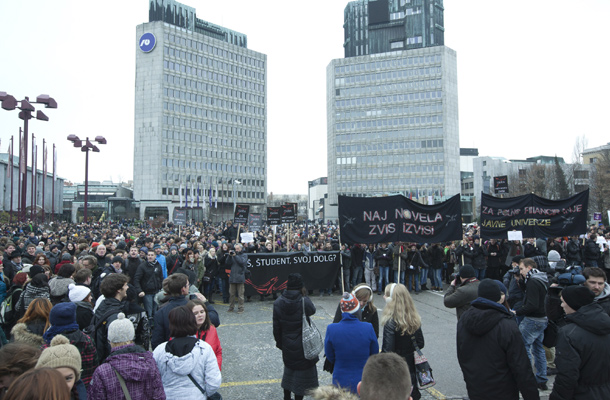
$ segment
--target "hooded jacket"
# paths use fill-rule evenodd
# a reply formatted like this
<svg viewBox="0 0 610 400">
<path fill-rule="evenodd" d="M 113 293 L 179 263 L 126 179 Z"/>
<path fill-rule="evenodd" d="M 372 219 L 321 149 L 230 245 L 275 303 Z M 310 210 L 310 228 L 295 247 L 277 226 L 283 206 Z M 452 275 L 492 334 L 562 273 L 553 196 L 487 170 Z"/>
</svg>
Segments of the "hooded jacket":
<svg viewBox="0 0 610 400">
<path fill-rule="evenodd" d="M 610 399 L 610 365 L 608 361 L 610 357 L 610 316 L 603 312 L 601 306 L 596 302 L 582 307 L 574 313 L 566 316 L 567 325 L 560 328 L 556 348 L 556 357 L 555 361 L 558 371 L 549 400 L 579 400 Z"/>
<path fill-rule="evenodd" d="M 536 318 L 546 318 L 545 307 L 545 300 L 548 284 L 548 278 L 546 273 L 540 272 L 533 268 L 525 281 L 525 294 L 522 306 L 515 310 L 517 316 L 520 316 Z"/>
<path fill-rule="evenodd" d="M 188 348 L 177 348 L 181 340 L 195 337 L 173 339 L 171 342 L 164 342 L 155 348 L 153 355 L 160 373 L 167 399 L 205 399 L 218 390 L 221 384 L 221 375 L 213 349 L 209 344 L 201 340 L 197 340 L 193 347 L 187 352 Z M 203 396 L 201 392 L 188 376 L 189 374 L 207 392 Z"/>
<path fill-rule="evenodd" d="M 463 314 L 457 325 L 457 351 L 458 359 L 466 384 L 470 400 L 518 400 L 520 391 L 524 400 L 539 399 L 536 381 L 525 348 L 522 337 L 513 315 L 504 306 L 483 298 L 477 298 L 472 303 L 472 307 Z"/>
<path fill-rule="evenodd" d="M 601 294 L 595 298 L 595 300 L 609 316 L 610 314 L 610 285 L 606 282 L 604 286 L 604 288 Z"/>
<path fill-rule="evenodd" d="M 166 398 L 159 371 L 151 353 L 136 345 L 131 344 L 114 348 L 104 364 L 100 365 L 96 370 L 87 391 L 89 400 L 123 399 L 124 395 L 117 377 L 113 369 L 117 371 L 125 381 L 126 386 L 133 400 L 165 400 Z"/>
<path fill-rule="evenodd" d="M 136 289 L 137 293 L 143 292 L 146 294 L 155 294 L 160 291 L 162 287 L 163 277 L 162 267 L 156 259 L 154 263 L 150 263 L 146 260 L 141 262 L 135 275 L 133 283 Z"/>
<path fill-rule="evenodd" d="M 29 344 L 35 347 L 40 347 L 44 342 L 43 338 L 44 328 L 47 321 L 33 321 L 26 323 L 18 323 L 12 328 L 11 333 L 14 342 L 19 342 Z"/>
</svg>

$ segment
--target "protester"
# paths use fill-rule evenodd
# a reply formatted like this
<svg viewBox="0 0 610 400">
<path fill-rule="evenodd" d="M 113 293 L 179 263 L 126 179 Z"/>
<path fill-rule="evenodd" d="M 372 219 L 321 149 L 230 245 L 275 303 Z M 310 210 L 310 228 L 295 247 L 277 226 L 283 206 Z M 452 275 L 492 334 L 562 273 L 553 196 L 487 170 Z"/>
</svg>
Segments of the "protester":
<svg viewBox="0 0 610 400">
<path fill-rule="evenodd" d="M 567 324 L 559 330 L 555 361 L 558 371 L 549 400 L 555 400 L 574 399 L 578 400 L 610 399 L 610 365 L 608 361 L 610 357 L 610 318 L 598 303 L 594 302 L 595 294 L 585 287 L 581 286 L 570 286 L 563 289 L 561 294 L 562 306 L 565 312 Z"/>
<path fill-rule="evenodd" d="M 358 393 L 361 400 L 381 400 L 398 399 L 403 400 L 412 399 L 410 396 L 412 389 L 411 375 L 406 362 L 403 358 L 394 353 L 381 353 L 370 356 L 363 370 L 362 379 L 358 386 Z"/>
<path fill-rule="evenodd" d="M 50 299 L 53 305 L 63 301 L 67 301 L 68 297 L 69 287 L 70 284 L 74 284 L 72 277 L 75 271 L 74 265 L 70 264 L 63 264 L 60 268 L 56 276 L 49 280 L 48 284 L 50 291 Z"/>
<path fill-rule="evenodd" d="M 462 314 L 457 326 L 457 356 L 466 383 L 469 399 L 474 400 L 518 400 L 520 392 L 524 400 L 539 399 L 537 385 L 515 317 L 503 304 L 506 297 L 506 289 L 502 283 L 489 279 L 483 279 L 478 286 L 478 296 L 472 303 L 472 307 Z"/>
<path fill-rule="evenodd" d="M 41 298 L 50 299 L 50 290 L 48 284 L 48 278 L 44 273 L 42 267 L 35 265 L 30 268 L 28 273 L 31 280 L 26 284 L 25 288 L 21 294 L 16 307 L 17 312 L 19 316 L 23 316 L 27 310 L 29 305 L 34 299 Z"/>
<path fill-rule="evenodd" d="M 196 318 L 197 324 L 197 332 L 195 336 L 199 339 L 207 342 L 213 349 L 218 362 L 219 370 L 222 370 L 222 349 L 216 328 L 211 322 L 207 308 L 206 303 L 198 299 L 194 299 L 187 302 L 187 307 L 192 311 Z"/>
<path fill-rule="evenodd" d="M 34 367 L 41 353 L 40 348 L 23 342 L 16 342 L 6 344 L 0 348 L 0 399 L 5 399 L 4 395 L 11 384 L 15 380 L 21 375 Z"/>
<path fill-rule="evenodd" d="M 70 284 L 68 294 L 70 301 L 76 304 L 76 318 L 79 329 L 83 330 L 87 328 L 90 324 L 94 314 L 93 310 L 93 306 L 91 303 L 91 291 L 88 287 L 81 285 Z"/>
<path fill-rule="evenodd" d="M 193 336 L 197 333 L 197 322 L 193 313 L 187 306 L 179 306 L 171 310 L 168 315 L 169 325 L 169 334 L 172 340 L 162 343 L 155 348 L 153 355 L 159 370 L 167 398 L 172 399 L 189 399 L 206 398 L 212 395 L 221 387 L 221 373 L 211 345 Z"/>
<path fill-rule="evenodd" d="M 103 362 L 110 353 L 110 346 L 107 339 L 107 327 L 113 320 L 117 318 L 118 313 L 123 311 L 123 306 L 122 302 L 127 295 L 128 285 L 128 276 L 121 274 L 112 274 L 105 278 L 100 286 L 100 289 L 104 299 L 96 310 L 91 322 L 95 338 L 93 338 L 95 343 L 99 362 Z"/>
<path fill-rule="evenodd" d="M 125 383 L 125 387 L 132 400 L 165 400 L 166 396 L 163 387 L 160 374 L 155 361 L 150 352 L 134 343 L 135 333 L 133 323 L 120 312 L 117 317 L 108 327 L 108 337 L 111 347 L 111 352 L 104 362 L 96 370 L 87 391 L 89 400 L 121 399 L 126 397 L 120 383 L 119 376 Z"/>
<path fill-rule="evenodd" d="M 52 306 L 49 300 L 45 298 L 39 298 L 33 300 L 30 304 L 30 306 L 23 317 L 17 321 L 17 324 L 12 328 L 11 333 L 13 341 L 26 343 L 35 346 L 41 346 L 44 342 L 43 335 L 50 325 L 49 316 Z"/>
<path fill-rule="evenodd" d="M 135 287 L 139 297 L 141 298 L 149 319 L 152 320 L 157 310 L 157 305 L 154 299 L 155 295 L 161 290 L 163 279 L 163 270 L 161 265 L 157 259 L 154 252 L 148 252 L 146 256 L 146 260 L 141 263 L 136 272 L 133 284 Z"/>
<path fill-rule="evenodd" d="M 66 378 L 57 369 L 51 368 L 37 368 L 24 373 L 15 380 L 2 400 L 66 400 L 71 399 L 70 389 L 66 385 Z"/>
<path fill-rule="evenodd" d="M 444 296 L 444 305 L 448 308 L 455 308 L 458 321 L 463 313 L 470 308 L 470 303 L 477 298 L 477 294 L 479 282 L 475 275 L 475 270 L 471 265 L 467 264 L 460 267 L 459 273 L 451 283 Z"/>
<path fill-rule="evenodd" d="M 356 296 L 361 306 L 355 315 L 362 321 L 371 323 L 374 329 L 376 337 L 379 337 L 379 318 L 377 310 L 373 303 L 373 291 L 367 284 L 362 283 L 355 286 L 352 294 Z M 340 302 L 338 303 L 333 323 L 341 322 L 342 314 Z"/>
<path fill-rule="evenodd" d="M 311 317 L 316 311 L 314 304 L 308 297 L 304 296 L 305 291 L 302 276 L 297 273 L 291 273 L 288 277 L 286 289 L 274 303 L 273 310 L 273 331 L 276 347 L 282 351 L 282 357 L 284 368 L 281 386 L 284 392 L 284 400 L 290 400 L 293 392 L 296 400 L 302 400 L 307 391 L 318 386 L 318 377 L 316 365 L 320 358 L 309 360 L 304 357 L 302 331 L 303 311 L 307 317 Z"/>
<path fill-rule="evenodd" d="M 375 331 L 370 323 L 359 321 L 355 314 L 360 308 L 360 303 L 354 295 L 347 292 L 343 294 L 340 306 L 342 311 L 342 320 L 338 323 L 327 326 L 324 348 L 327 359 L 334 364 L 333 377 L 333 383 L 349 390 L 353 393 L 357 393 L 357 385 L 362 377 L 362 371 L 369 356 L 379 352 L 379 347 Z"/>
<path fill-rule="evenodd" d="M 79 351 L 74 345 L 70 344 L 69 340 L 63 335 L 56 335 L 50 343 L 50 347 L 46 348 L 42 353 L 37 363 L 35 368 L 43 368 L 47 367 L 56 369 L 64 378 L 67 386 L 71 394 L 71 399 L 87 399 L 87 395 L 85 386 L 82 380 L 80 380 L 82 367 L 81 358 Z"/>
<path fill-rule="evenodd" d="M 314 400 L 358 400 L 357 396 L 348 390 L 331 385 L 328 385 L 319 387 L 310 391 L 309 394 Z"/>
<path fill-rule="evenodd" d="M 235 251 L 229 251 L 229 255 L 226 264 L 230 269 L 229 282 L 229 291 L 230 295 L 228 312 L 234 311 L 235 302 L 236 296 L 238 299 L 238 314 L 243 313 L 244 309 L 245 276 L 247 268 L 247 255 L 242 252 L 243 248 L 242 244 L 235 244 Z"/>
</svg>

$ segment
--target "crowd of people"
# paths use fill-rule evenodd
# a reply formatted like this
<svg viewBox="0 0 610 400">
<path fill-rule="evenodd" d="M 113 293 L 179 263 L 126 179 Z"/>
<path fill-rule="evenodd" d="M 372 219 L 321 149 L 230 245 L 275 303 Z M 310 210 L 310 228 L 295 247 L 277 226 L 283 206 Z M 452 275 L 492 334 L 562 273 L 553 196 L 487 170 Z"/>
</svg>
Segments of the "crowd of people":
<svg viewBox="0 0 610 400">
<path fill-rule="evenodd" d="M 610 285 L 606 284 L 610 262 L 607 245 L 597 235 L 608 238 L 608 232 L 598 226 L 582 237 L 511 241 L 479 238 L 476 227 L 466 229 L 463 241 L 435 243 L 340 244 L 338 227 L 331 224 L 307 224 L 291 228 L 263 229 L 253 233 L 253 241 L 239 244 L 237 226 L 231 223 L 192 225 L 180 230 L 171 224 L 155 229 L 147 225 L 108 223 L 90 225 L 58 224 L 42 227 L 30 223 L 1 226 L 0 305 L 0 399 L 45 398 L 42 394 L 63 393 L 58 399 L 115 398 L 168 399 L 186 396 L 221 399 L 222 344 L 216 330 L 221 322 L 213 298 L 228 304 L 228 312 L 244 313 L 250 298 L 245 297 L 248 253 L 337 251 L 341 257 L 341 272 L 333 286 L 319 290 L 320 297 L 337 291 L 341 295 L 333 323 L 327 327 L 324 343 L 324 368 L 346 399 L 360 392 L 361 398 L 378 398 L 369 388 L 376 387 L 363 373 L 378 354 L 397 355 L 408 372 L 408 390 L 396 389 L 416 400 L 422 396 L 416 383 L 414 353 L 425 345 L 421 319 L 411 295 L 427 290 L 443 293 L 445 306 L 457 309 L 458 357 L 470 398 L 538 398 L 538 389 L 547 390 L 548 374 L 557 374 L 550 398 L 610 398 L 610 369 L 591 354 L 610 347 Z M 274 294 L 273 335 L 284 364 L 282 384 L 285 399 L 336 394 L 332 388 L 318 389 L 317 359 L 303 357 L 302 320 L 310 318 L 317 310 L 299 274 L 290 275 L 285 292 Z M 385 356 L 372 365 L 392 364 L 397 372 L 404 366 Z M 386 303 L 379 315 L 373 294 L 382 295 Z M 68 388 L 68 398 L 58 381 Z"/>
</svg>

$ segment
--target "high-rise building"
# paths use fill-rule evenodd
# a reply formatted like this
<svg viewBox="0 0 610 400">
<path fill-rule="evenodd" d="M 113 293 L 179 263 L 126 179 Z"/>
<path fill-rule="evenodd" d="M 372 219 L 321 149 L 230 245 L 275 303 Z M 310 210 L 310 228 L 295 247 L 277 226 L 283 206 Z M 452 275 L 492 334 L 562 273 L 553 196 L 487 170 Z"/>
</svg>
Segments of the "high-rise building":
<svg viewBox="0 0 610 400">
<path fill-rule="evenodd" d="M 159 215 L 172 216 L 173 209 L 182 205 L 193 208 L 192 218 L 201 219 L 207 213 L 206 206 L 211 205 L 209 217 L 213 219 L 232 218 L 233 203 L 264 205 L 266 200 L 267 172 L 266 140 L 267 136 L 267 98 L 266 94 L 267 68 L 266 55 L 247 48 L 247 36 L 197 18 L 195 9 L 172 0 L 151 0 L 149 12 L 149 22 L 139 25 L 136 30 L 136 61 L 134 147 L 134 197 L 140 204 L 140 214 L 142 218 Z"/>
<path fill-rule="evenodd" d="M 442 0 L 359 0 L 348 3 L 344 12 L 344 49 L 346 58 L 363 55 L 384 53 L 399 49 L 412 49 L 444 45 L 444 9 Z"/>
<path fill-rule="evenodd" d="M 442 26 L 434 23 L 435 18 L 442 20 L 442 1 L 425 0 L 397 1 L 367 1 L 350 2 L 346 8 L 346 58 L 332 60 L 327 69 L 327 145 L 329 205 L 337 205 L 338 195 L 369 196 L 399 193 L 410 197 L 428 200 L 431 195 L 436 201 L 460 193 L 460 172 L 456 52 L 442 44 L 444 39 L 436 30 L 442 31 Z M 366 54 L 357 56 L 352 53 L 349 29 L 352 19 L 358 19 L 358 28 L 364 23 L 368 32 L 358 52 Z M 411 43 L 415 15 L 419 18 L 422 39 Z M 395 23 L 403 27 L 404 35 L 400 37 L 392 35 Z M 404 45 L 400 48 L 391 44 L 399 37 Z M 386 15 L 379 10 L 388 5 Z M 381 20 L 381 13 L 387 17 L 385 22 Z M 431 22 L 428 15 L 434 15 Z M 436 27 L 429 31 L 431 24 Z"/>
</svg>

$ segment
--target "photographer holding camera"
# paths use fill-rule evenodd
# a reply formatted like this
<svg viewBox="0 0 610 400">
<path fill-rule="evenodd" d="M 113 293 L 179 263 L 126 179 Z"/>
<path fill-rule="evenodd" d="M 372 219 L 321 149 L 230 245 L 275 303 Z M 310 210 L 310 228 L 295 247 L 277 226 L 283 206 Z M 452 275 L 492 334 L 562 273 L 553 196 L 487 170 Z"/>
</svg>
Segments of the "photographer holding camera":
<svg viewBox="0 0 610 400">
<path fill-rule="evenodd" d="M 524 257 L 520 255 L 512 257 L 511 268 L 503 277 L 503 281 L 504 285 L 508 288 L 508 303 L 512 310 L 519 306 L 522 302 L 524 298 L 524 293 L 519 284 L 521 277 L 519 269 L 519 263 Z M 519 323 L 522 318 L 517 318 L 517 320 Z"/>
<path fill-rule="evenodd" d="M 243 248 L 242 244 L 238 243 L 234 246 L 234 250 L 230 250 L 228 254 L 230 256 L 227 258 L 226 265 L 230 267 L 229 286 L 229 295 L 230 295 L 228 312 L 233 312 L 235 304 L 235 297 L 238 296 L 238 309 L 237 313 L 240 314 L 244 312 L 244 298 L 246 274 L 248 259 L 247 254 L 243 253 Z"/>
</svg>

